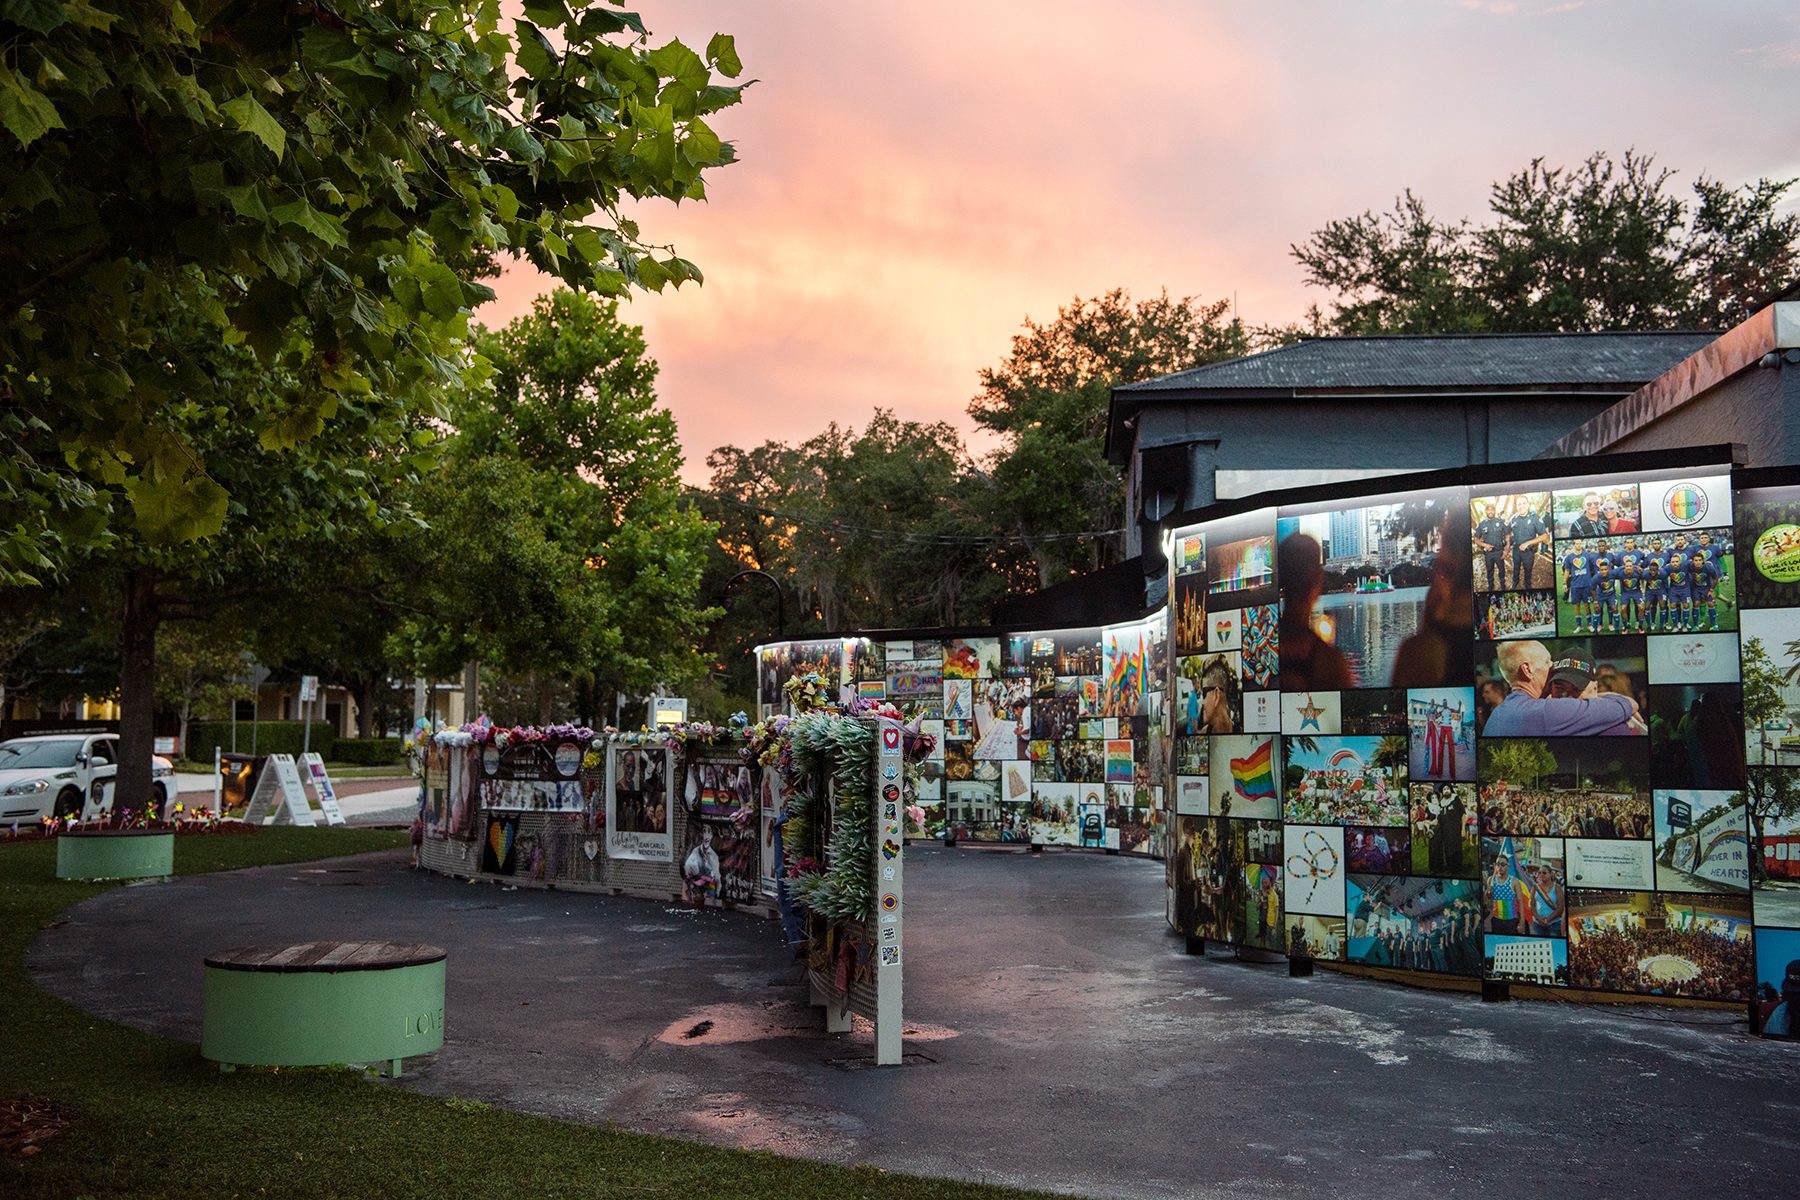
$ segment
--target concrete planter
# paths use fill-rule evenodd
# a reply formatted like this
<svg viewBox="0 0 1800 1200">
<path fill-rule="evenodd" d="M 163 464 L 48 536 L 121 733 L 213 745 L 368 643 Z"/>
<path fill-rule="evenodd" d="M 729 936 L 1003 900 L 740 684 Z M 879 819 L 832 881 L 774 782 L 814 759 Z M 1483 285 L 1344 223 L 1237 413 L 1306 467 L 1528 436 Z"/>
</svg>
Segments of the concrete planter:
<svg viewBox="0 0 1800 1200">
<path fill-rule="evenodd" d="M 174 834 L 171 830 L 127 829 L 123 830 L 83 830 L 67 831 L 57 835 L 57 878 L 82 880 L 156 878 L 173 874 Z"/>
</svg>

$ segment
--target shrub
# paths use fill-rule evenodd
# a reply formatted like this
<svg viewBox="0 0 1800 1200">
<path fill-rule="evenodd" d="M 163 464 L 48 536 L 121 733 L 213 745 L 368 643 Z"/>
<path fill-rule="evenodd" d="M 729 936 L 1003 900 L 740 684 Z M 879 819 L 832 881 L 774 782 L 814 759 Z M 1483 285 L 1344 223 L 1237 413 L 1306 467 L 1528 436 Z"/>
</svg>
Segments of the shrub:
<svg viewBox="0 0 1800 1200">
<path fill-rule="evenodd" d="M 258 721 L 255 727 L 255 754 L 285 753 L 297 756 L 302 753 L 305 723 L 298 721 Z M 183 749 L 186 756 L 195 761 L 210 762 L 214 745 L 229 753 L 232 745 L 232 727 L 230 721 L 196 721 L 189 724 L 188 745 Z M 334 759 L 338 742 L 333 726 L 325 722 L 313 722 L 309 749 L 329 761 Z M 244 754 L 252 752 L 252 730 L 250 721 L 240 720 L 237 724 L 237 751 Z"/>
<path fill-rule="evenodd" d="M 341 738 L 335 741 L 331 756 L 332 761 L 346 765 L 369 766 L 399 765 L 403 762 L 402 739 L 395 737 L 372 737 L 368 738 Z"/>
</svg>

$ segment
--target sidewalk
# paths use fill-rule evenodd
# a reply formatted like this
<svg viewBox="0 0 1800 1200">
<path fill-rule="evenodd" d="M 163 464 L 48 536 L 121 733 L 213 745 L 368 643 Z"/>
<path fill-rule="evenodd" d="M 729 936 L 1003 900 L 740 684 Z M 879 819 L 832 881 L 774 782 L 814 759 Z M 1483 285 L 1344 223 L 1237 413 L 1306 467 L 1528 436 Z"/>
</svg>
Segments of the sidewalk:
<svg viewBox="0 0 1800 1200">
<path fill-rule="evenodd" d="M 383 778 L 334 781 L 340 807 L 348 823 L 357 825 L 410 824 L 417 809 L 419 786 L 416 780 L 402 775 L 391 778 Z M 178 773 L 175 778 L 177 794 L 187 803 L 203 800 L 209 807 L 212 802 L 214 776 L 208 773 Z"/>
</svg>

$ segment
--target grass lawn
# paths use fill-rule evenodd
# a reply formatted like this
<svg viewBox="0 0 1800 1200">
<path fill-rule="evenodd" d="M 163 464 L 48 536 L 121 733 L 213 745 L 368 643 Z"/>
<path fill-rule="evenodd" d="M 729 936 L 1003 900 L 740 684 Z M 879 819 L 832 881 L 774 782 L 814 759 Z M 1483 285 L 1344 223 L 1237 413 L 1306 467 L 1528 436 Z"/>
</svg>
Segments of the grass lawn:
<svg viewBox="0 0 1800 1200">
<path fill-rule="evenodd" d="M 52 842 L 0 844 L 0 1006 L 11 1041 L 0 1059 L 0 1137 L 8 1100 L 48 1101 L 72 1122 L 24 1158 L 0 1147 L 0 1197 L 336 1197 L 424 1198 L 497 1197 L 758 1197 L 994 1199 L 1028 1193 L 811 1163 L 503 1112 L 474 1102 L 427 1097 L 345 1070 L 243 1070 L 226 1077 L 200 1059 L 196 1046 L 154 1037 L 84 1013 L 35 989 L 22 967 L 27 943 L 63 909 L 111 886 L 57 882 Z M 180 840 L 176 851 L 181 874 L 322 858 L 404 845 L 408 835 L 390 830 L 274 828 L 251 835 Z"/>
</svg>

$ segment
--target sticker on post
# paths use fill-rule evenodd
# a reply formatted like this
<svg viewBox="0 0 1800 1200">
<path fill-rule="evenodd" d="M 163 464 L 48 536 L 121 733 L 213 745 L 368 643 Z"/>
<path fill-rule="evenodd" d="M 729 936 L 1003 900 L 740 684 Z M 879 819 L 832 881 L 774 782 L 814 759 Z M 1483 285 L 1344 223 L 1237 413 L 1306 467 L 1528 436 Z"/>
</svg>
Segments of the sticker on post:
<svg viewBox="0 0 1800 1200">
<path fill-rule="evenodd" d="M 882 895 L 880 902 L 881 906 L 884 911 L 891 912 L 897 909 L 899 901 L 896 893 L 889 892 Z"/>
<path fill-rule="evenodd" d="M 898 858 L 901 847 L 897 840 L 890 837 L 883 841 L 881 849 L 884 859 L 891 860 Z"/>
<path fill-rule="evenodd" d="M 883 869 L 883 876 L 886 881 L 893 881 L 896 877 L 895 868 L 890 866 Z"/>
<path fill-rule="evenodd" d="M 883 747 L 887 749 L 898 749 L 900 745 L 900 732 L 897 727 L 890 726 L 883 728 L 882 735 Z"/>
<path fill-rule="evenodd" d="M 888 942 L 893 942 L 897 941 L 897 927 L 893 926 L 883 927 L 881 931 L 883 941 Z"/>
<path fill-rule="evenodd" d="M 897 946 L 883 946 L 880 951 L 881 955 L 881 962 L 883 966 L 895 966 L 901 963 L 901 948 Z"/>
</svg>

